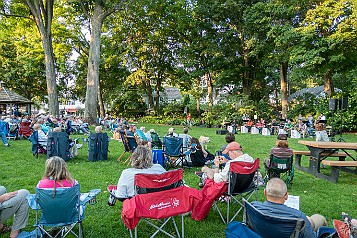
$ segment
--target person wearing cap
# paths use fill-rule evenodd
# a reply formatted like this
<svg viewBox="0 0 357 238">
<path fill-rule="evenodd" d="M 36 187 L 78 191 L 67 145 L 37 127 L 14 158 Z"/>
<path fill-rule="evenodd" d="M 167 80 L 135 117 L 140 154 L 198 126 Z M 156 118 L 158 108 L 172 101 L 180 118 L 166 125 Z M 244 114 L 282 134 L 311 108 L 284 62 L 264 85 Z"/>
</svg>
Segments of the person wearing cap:
<svg viewBox="0 0 357 238">
<path fill-rule="evenodd" d="M 288 158 L 292 156 L 293 155 L 293 151 L 290 147 L 289 149 L 287 138 L 287 134 L 279 134 L 277 137 L 276 143 L 276 147 L 272 148 L 270 151 L 270 156 L 272 155 L 278 158 Z M 264 158 L 264 164 L 268 169 L 270 162 L 270 158 L 266 158 L 265 160 Z"/>
<path fill-rule="evenodd" d="M 222 156 L 216 156 L 214 160 L 214 165 L 215 165 L 213 169 L 209 168 L 205 166 L 200 170 L 203 172 L 207 175 L 207 178 L 214 179 L 214 181 L 218 183 L 218 182 L 227 181 L 228 179 L 228 174 L 231 162 L 239 162 L 237 161 L 245 162 L 249 162 L 253 163 L 254 159 L 250 156 L 248 154 L 244 154 L 241 147 L 239 143 L 238 143 L 234 141 L 230 143 L 229 143 L 226 148 L 222 153 L 227 155 L 233 160 L 229 160 Z M 220 171 L 219 166 L 223 163 L 227 163 L 222 171 Z"/>
</svg>

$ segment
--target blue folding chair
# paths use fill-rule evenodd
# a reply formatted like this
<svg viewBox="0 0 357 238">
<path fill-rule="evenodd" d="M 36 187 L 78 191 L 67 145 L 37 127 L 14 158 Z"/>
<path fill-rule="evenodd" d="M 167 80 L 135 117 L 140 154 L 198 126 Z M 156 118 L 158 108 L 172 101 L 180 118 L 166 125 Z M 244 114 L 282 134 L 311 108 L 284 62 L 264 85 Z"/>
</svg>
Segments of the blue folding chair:
<svg viewBox="0 0 357 238">
<path fill-rule="evenodd" d="M 124 152 L 119 156 L 118 161 L 120 161 L 123 155 L 127 152 L 131 153 L 130 154 L 130 155 L 126 161 L 123 163 L 128 163 L 130 159 L 132 153 L 134 152 L 138 145 L 135 137 L 133 136 L 128 136 L 127 131 L 125 130 L 119 130 L 121 137 L 124 148 Z"/>
<path fill-rule="evenodd" d="M 275 237 L 284 238 L 298 238 L 305 227 L 305 220 L 296 218 L 279 217 L 264 213 L 260 211 L 251 204 L 248 201 L 244 200 L 245 212 L 246 210 L 245 217 L 245 223 L 256 233 L 265 238 L 277 238 Z"/>
<path fill-rule="evenodd" d="M 83 237 L 83 232 L 82 221 L 84 218 L 85 204 L 89 201 L 93 201 L 100 190 L 98 189 L 92 190 L 84 196 L 83 200 L 81 201 L 80 185 L 78 184 L 70 188 L 44 189 L 36 188 L 36 194 L 31 194 L 27 197 L 30 207 L 36 211 L 36 221 L 35 225 L 36 229 L 36 237 L 42 237 L 45 235 L 52 238 L 59 237 L 66 237 L 68 234 L 72 234 L 76 237 Z M 76 233 L 74 228 L 78 225 L 78 232 Z"/>
<path fill-rule="evenodd" d="M 47 150 L 39 143 L 38 138 L 38 131 L 34 131 L 30 136 L 28 140 L 32 143 L 32 154 L 37 158 L 38 158 L 38 154 L 47 154 Z"/>
<path fill-rule="evenodd" d="M 175 168 L 179 165 L 184 166 L 184 162 L 186 162 L 186 166 L 187 164 L 186 156 L 183 150 L 183 138 L 177 137 L 173 137 L 166 136 L 164 139 L 163 148 L 163 152 L 165 157 L 165 161 L 167 165 L 166 167 L 171 167 Z"/>
</svg>

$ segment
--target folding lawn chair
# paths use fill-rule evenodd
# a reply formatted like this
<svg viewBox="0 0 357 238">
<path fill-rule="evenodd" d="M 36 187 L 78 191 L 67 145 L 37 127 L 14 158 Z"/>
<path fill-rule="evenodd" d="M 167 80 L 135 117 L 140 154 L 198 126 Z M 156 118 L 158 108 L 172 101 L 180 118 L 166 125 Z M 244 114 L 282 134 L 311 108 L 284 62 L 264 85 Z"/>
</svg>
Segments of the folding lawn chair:
<svg viewBox="0 0 357 238">
<path fill-rule="evenodd" d="M 133 237 L 132 230 L 134 229 L 135 237 L 137 237 L 137 226 L 140 220 L 141 219 L 151 226 L 155 228 L 156 230 L 151 237 L 153 237 L 160 232 L 165 234 L 170 237 L 176 237 L 164 230 L 164 226 L 169 222 L 172 221 L 177 237 L 184 237 L 184 214 L 192 210 L 196 202 L 197 204 L 199 197 L 199 190 L 194 189 L 183 185 L 183 169 L 178 169 L 176 170 L 172 170 L 162 174 L 136 174 L 134 182 L 137 195 L 130 199 L 124 200 L 122 214 L 122 219 L 127 227 L 130 229 L 130 236 Z M 179 230 L 173 217 L 181 215 L 181 233 Z M 156 220 L 148 220 L 150 219 L 156 219 Z M 163 221 L 156 221 L 158 219 Z"/>
<path fill-rule="evenodd" d="M 100 191 L 99 189 L 91 190 L 88 194 L 84 194 L 81 196 L 79 183 L 70 188 L 57 188 L 55 193 L 53 189 L 44 189 L 36 188 L 36 194 L 31 194 L 27 197 L 30 207 L 36 211 L 36 221 L 35 225 L 36 229 L 36 237 L 42 237 L 46 236 L 51 238 L 58 237 L 66 237 L 67 235 L 72 234 L 76 237 L 83 237 L 83 233 L 82 222 L 84 218 L 85 205 L 88 201 L 93 205 L 96 196 Z M 78 232 L 75 231 L 77 224 L 78 226 Z"/>
<path fill-rule="evenodd" d="M 21 121 L 19 128 L 20 126 L 18 133 L 20 137 L 20 138 L 25 137 L 27 139 L 31 136 L 32 132 L 31 128 L 30 127 L 31 123 L 26 121 L 22 122 Z"/>
<path fill-rule="evenodd" d="M 227 224 L 233 221 L 243 208 L 243 199 L 249 200 L 252 195 L 258 190 L 258 181 L 257 176 L 260 160 L 258 157 L 253 163 L 237 161 L 235 162 L 230 162 L 230 168 L 228 176 L 228 190 L 224 194 L 225 200 L 227 201 L 226 220 L 224 218 L 221 211 L 218 206 L 216 201 L 214 202 L 214 206 L 217 210 L 223 222 Z M 239 204 L 239 208 L 237 212 L 230 219 L 231 206 L 235 204 Z"/>
<path fill-rule="evenodd" d="M 281 177 L 285 182 L 288 188 L 291 188 L 294 176 L 293 155 L 291 157 L 285 158 L 279 158 L 271 154 L 270 159 L 269 166 L 265 166 L 266 173 L 265 178 L 266 181 L 274 177 Z"/>
<path fill-rule="evenodd" d="M 170 137 L 166 136 L 165 138 L 164 136 L 163 151 L 164 155 L 167 166 L 166 165 L 167 168 L 171 167 L 175 168 L 180 164 L 183 169 L 184 163 L 185 161 L 187 166 L 188 164 L 186 158 L 186 156 L 183 149 L 183 138 L 177 137 Z"/>
<path fill-rule="evenodd" d="M 53 156 L 58 156 L 62 158 L 63 160 L 67 161 L 73 157 L 73 155 L 71 155 L 70 148 L 70 142 L 69 135 L 65 132 L 49 132 L 48 136 L 47 145 L 47 158 L 49 158 Z"/>
<path fill-rule="evenodd" d="M 16 140 L 18 137 L 19 125 L 15 123 L 16 124 L 9 124 L 9 132 L 7 136 L 7 137 L 9 140 L 12 139 Z"/>
<path fill-rule="evenodd" d="M 245 210 L 245 223 L 254 231 L 261 236 L 265 238 L 298 238 L 305 227 L 305 221 L 302 219 L 281 217 L 268 214 L 260 211 L 247 201 L 243 199 Z"/>
<path fill-rule="evenodd" d="M 110 140 L 107 134 L 108 133 L 90 133 L 89 137 L 88 150 L 89 154 L 88 155 L 88 160 L 90 161 L 107 160 L 108 158 L 108 152 L 109 140 Z"/>
<path fill-rule="evenodd" d="M 128 152 L 130 153 L 130 155 L 126 161 L 123 163 L 128 163 L 128 162 L 130 159 L 132 153 L 134 152 L 138 145 L 135 137 L 127 135 L 127 131 L 125 130 L 121 130 L 119 131 L 121 136 L 122 142 L 124 146 L 124 152 L 119 156 L 118 161 L 120 161 L 120 160 L 125 153 Z"/>
<path fill-rule="evenodd" d="M 155 132 L 150 132 L 151 138 L 152 138 L 152 142 L 151 143 L 153 148 L 158 148 L 158 149 L 162 148 L 162 141 L 160 139 L 159 135 Z"/>
<path fill-rule="evenodd" d="M 35 157 L 38 158 L 38 154 L 47 154 L 47 150 L 39 143 L 38 138 L 38 131 L 34 131 L 29 138 L 29 140 L 32 144 L 32 152 Z"/>
</svg>

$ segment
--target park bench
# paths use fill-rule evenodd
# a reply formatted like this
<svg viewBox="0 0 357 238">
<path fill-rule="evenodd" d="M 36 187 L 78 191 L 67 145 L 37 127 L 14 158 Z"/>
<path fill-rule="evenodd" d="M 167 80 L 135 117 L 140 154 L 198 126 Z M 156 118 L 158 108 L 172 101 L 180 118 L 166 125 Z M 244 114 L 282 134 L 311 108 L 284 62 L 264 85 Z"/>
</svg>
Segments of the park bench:
<svg viewBox="0 0 357 238">
<path fill-rule="evenodd" d="M 308 156 L 310 156 L 310 151 L 302 151 L 294 150 L 293 153 L 295 156 L 295 164 L 297 168 L 301 167 L 301 159 L 303 155 Z M 346 160 L 345 159 L 348 155 L 346 153 L 340 152 L 332 152 L 334 153 L 328 152 L 324 152 L 320 154 L 322 155 L 320 156 L 325 157 L 338 157 L 340 161 Z"/>
<path fill-rule="evenodd" d="M 341 161 L 327 160 L 323 160 L 322 163 L 324 165 L 331 166 L 332 169 L 329 178 L 329 180 L 336 183 L 338 181 L 339 175 L 339 171 L 342 170 L 348 172 L 352 172 L 356 174 L 357 172 L 357 161 Z M 352 167 L 356 168 L 354 170 L 347 167 Z"/>
</svg>

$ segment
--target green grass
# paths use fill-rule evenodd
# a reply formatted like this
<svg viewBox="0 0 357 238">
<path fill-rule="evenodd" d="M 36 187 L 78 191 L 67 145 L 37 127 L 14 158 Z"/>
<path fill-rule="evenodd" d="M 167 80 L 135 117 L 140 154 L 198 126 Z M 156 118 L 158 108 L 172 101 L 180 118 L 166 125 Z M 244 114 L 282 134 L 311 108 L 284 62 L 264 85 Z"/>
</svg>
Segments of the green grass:
<svg viewBox="0 0 357 238">
<path fill-rule="evenodd" d="M 129 237 L 129 232 L 124 227 L 121 217 L 121 203 L 117 202 L 114 207 L 107 206 L 108 195 L 106 188 L 108 184 L 116 184 L 121 173 L 127 166 L 116 161 L 123 150 L 122 142 L 111 140 L 109 146 L 109 157 L 107 161 L 91 162 L 87 160 L 88 153 L 86 144 L 79 151 L 79 156 L 67 162 L 71 174 L 80 183 L 82 193 L 94 188 L 100 188 L 102 191 L 97 198 L 97 205 L 87 206 L 86 215 L 83 223 L 85 237 Z M 340 219 L 342 210 L 357 218 L 357 175 L 341 172 L 339 182 L 335 184 L 312 176 L 296 169 L 293 186 L 288 193 L 300 196 L 300 208 L 308 215 L 319 213 L 325 216 L 331 226 L 332 219 Z M 43 175 L 44 171 L 45 155 L 40 155 L 38 160 L 31 154 L 31 142 L 24 140 L 10 141 L 11 147 L 7 148 L 0 144 L 0 179 L 0 184 L 6 186 L 9 191 L 25 188 L 34 194 L 36 185 Z M 185 237 L 224 237 L 224 226 L 217 213 L 212 208 L 207 218 L 200 222 L 194 220 L 189 216 L 185 216 Z M 236 139 L 242 146 L 245 153 L 262 160 L 268 156 L 270 149 L 275 145 L 275 136 L 266 136 L 246 134 L 237 134 Z M 213 153 L 225 143 L 223 135 L 215 135 L 216 128 L 205 128 L 195 127 L 190 130 L 190 135 L 197 137 L 201 135 L 207 136 L 211 139 L 207 149 Z M 198 180 L 194 173 L 198 169 L 193 168 L 185 170 L 184 177 L 186 183 L 191 187 L 198 188 Z M 169 126 L 144 124 L 139 124 L 146 126 L 147 131 L 152 127 L 162 136 L 166 134 Z M 148 237 L 149 228 L 143 223 L 139 225 L 139 237 Z M 305 146 L 298 144 L 296 139 L 289 139 L 289 144 L 291 148 L 299 150 L 306 150 Z M 30 210 L 29 223 L 25 230 L 32 231 L 36 213 Z M 342 135 L 347 142 L 357 142 L 357 135 Z M 261 189 L 259 195 L 259 200 L 265 200 Z M 182 127 L 176 127 L 176 132 L 181 132 Z M 122 158 L 122 162 L 128 157 L 128 153 Z M 303 157 L 304 164 L 307 165 L 307 158 Z M 83 136 L 72 135 L 74 139 Z M 160 235 L 157 237 L 166 237 Z"/>
</svg>

